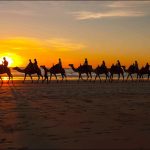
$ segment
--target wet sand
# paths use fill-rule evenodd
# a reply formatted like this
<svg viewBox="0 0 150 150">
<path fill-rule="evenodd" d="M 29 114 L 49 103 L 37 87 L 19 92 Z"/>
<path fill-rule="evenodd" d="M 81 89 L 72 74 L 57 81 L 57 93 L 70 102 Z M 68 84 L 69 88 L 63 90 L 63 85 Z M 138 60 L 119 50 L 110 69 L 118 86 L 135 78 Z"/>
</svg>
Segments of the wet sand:
<svg viewBox="0 0 150 150">
<path fill-rule="evenodd" d="M 20 81 L 14 81 L 14 85 L 4 83 L 0 88 L 0 150 L 7 149 L 63 149 L 150 149 L 150 82 L 130 82 L 124 83 L 120 82 L 106 83 L 97 81 L 96 83 L 92 82 L 79 82 L 75 81 L 61 82 L 57 83 L 54 81 L 48 84 L 41 84 L 27 82 L 25 85 Z"/>
</svg>

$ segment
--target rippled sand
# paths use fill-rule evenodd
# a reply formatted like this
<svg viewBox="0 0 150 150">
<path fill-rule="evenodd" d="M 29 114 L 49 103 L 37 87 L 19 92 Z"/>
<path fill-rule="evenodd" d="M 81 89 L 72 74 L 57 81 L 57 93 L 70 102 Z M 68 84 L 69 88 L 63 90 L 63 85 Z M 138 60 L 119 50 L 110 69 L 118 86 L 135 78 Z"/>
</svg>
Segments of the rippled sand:
<svg viewBox="0 0 150 150">
<path fill-rule="evenodd" d="M 21 81 L 15 81 L 14 85 L 10 84 L 3 84 L 0 88 L 0 149 L 43 149 L 142 149 L 146 148 L 150 150 L 150 82 L 130 82 L 124 83 L 116 81 L 112 83 L 86 82 L 79 82 L 75 81 L 61 82 L 57 83 L 54 81 L 48 84 L 39 84 L 35 83 L 31 85 L 30 81 L 23 85 Z"/>
</svg>

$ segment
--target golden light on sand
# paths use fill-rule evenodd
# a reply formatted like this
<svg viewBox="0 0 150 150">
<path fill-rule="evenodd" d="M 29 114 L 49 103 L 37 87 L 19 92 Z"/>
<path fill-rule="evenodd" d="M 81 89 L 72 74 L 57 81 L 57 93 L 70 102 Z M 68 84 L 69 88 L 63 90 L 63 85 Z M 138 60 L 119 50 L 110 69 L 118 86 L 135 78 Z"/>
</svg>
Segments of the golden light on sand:
<svg viewBox="0 0 150 150">
<path fill-rule="evenodd" d="M 5 57 L 8 62 L 8 67 L 20 66 L 22 63 L 22 58 L 18 55 L 14 53 L 2 53 L 4 54 L 0 54 L 0 63 L 1 65 L 3 61 L 3 57 Z"/>
</svg>

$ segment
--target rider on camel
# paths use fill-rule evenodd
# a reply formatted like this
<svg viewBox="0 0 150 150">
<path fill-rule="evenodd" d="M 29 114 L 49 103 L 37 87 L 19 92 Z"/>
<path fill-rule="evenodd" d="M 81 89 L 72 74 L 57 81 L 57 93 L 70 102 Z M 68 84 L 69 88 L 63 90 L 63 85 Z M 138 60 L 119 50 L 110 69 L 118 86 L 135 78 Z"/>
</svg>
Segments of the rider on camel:
<svg viewBox="0 0 150 150">
<path fill-rule="evenodd" d="M 4 56 L 3 59 L 5 61 L 2 62 L 4 67 L 7 68 L 8 64 L 8 62 Z"/>
<path fill-rule="evenodd" d="M 33 65 L 36 72 L 38 69 L 38 64 L 36 59 L 34 59 L 34 62 Z"/>
<path fill-rule="evenodd" d="M 58 63 L 58 64 L 60 68 L 61 70 L 62 68 L 62 62 L 60 57 Z"/>
<path fill-rule="evenodd" d="M 85 66 L 88 66 L 88 61 L 86 57 L 83 65 Z"/>
<path fill-rule="evenodd" d="M 121 66 L 121 64 L 119 60 L 117 60 L 116 66 L 120 68 Z"/>
<path fill-rule="evenodd" d="M 139 66 L 138 68 L 138 62 L 136 60 L 134 66 L 135 67 L 135 71 L 138 71 Z"/>
<path fill-rule="evenodd" d="M 105 61 L 103 59 L 101 67 L 104 68 L 106 68 Z"/>
<path fill-rule="evenodd" d="M 148 61 L 145 66 L 145 68 L 148 68 L 148 70 L 150 65 L 148 63 Z"/>
<path fill-rule="evenodd" d="M 118 72 L 120 70 L 121 66 L 121 64 L 119 60 L 118 59 L 116 65 Z"/>
<path fill-rule="evenodd" d="M 29 63 L 26 68 L 27 69 L 32 70 L 33 68 L 33 64 L 31 60 L 32 59 L 29 59 Z"/>
</svg>

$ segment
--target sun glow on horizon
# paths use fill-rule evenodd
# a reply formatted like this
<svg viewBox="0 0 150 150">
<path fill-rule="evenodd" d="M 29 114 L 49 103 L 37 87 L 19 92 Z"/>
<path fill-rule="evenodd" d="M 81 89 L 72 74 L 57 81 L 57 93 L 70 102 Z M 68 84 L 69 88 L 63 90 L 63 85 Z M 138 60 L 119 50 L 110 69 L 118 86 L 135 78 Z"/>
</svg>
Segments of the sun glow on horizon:
<svg viewBox="0 0 150 150">
<path fill-rule="evenodd" d="M 22 58 L 18 55 L 14 53 L 4 53 L 0 54 L 0 63 L 1 65 L 3 61 L 3 57 L 5 57 L 8 62 L 8 67 L 13 67 L 19 65 L 23 64 L 22 63 Z"/>
</svg>

